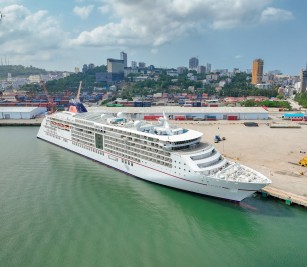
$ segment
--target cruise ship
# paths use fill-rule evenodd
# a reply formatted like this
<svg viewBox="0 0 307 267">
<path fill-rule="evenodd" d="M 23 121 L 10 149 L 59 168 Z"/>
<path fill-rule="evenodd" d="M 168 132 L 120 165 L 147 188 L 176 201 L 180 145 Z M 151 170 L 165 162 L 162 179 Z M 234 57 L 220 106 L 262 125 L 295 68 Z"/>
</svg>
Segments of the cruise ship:
<svg viewBox="0 0 307 267">
<path fill-rule="evenodd" d="M 111 116 L 102 112 L 88 112 L 80 102 L 70 106 L 69 110 L 48 115 L 43 120 L 37 136 L 39 138 L 129 174 L 148 181 L 174 188 L 196 193 L 234 201 L 241 201 L 272 182 L 266 176 L 250 168 L 228 160 L 220 154 L 212 144 L 201 141 L 203 133 L 170 125 L 166 116 L 162 116 L 156 123 L 150 123 L 145 121 L 133 120 L 123 113 L 119 113 Z"/>
</svg>

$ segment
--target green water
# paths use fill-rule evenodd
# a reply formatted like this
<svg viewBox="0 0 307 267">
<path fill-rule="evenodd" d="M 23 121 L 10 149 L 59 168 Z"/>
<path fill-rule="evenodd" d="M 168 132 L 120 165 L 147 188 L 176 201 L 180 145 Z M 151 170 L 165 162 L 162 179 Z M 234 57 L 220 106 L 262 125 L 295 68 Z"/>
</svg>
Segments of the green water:
<svg viewBox="0 0 307 267">
<path fill-rule="evenodd" d="M 296 207 L 290 207 L 281 202 L 257 198 L 249 198 L 240 205 L 170 189 L 134 178 L 36 138 L 37 127 L 0 127 L 0 266 L 233 266 L 307 266 L 307 210 Z"/>
</svg>

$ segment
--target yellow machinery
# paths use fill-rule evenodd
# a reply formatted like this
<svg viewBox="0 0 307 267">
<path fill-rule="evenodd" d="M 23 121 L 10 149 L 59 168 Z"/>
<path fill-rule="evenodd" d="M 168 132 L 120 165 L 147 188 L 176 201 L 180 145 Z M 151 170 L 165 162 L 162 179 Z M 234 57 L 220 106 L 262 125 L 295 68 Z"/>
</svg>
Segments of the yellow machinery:
<svg viewBox="0 0 307 267">
<path fill-rule="evenodd" d="M 307 167 L 307 157 L 305 157 L 299 161 L 298 164 L 304 167 Z"/>
</svg>

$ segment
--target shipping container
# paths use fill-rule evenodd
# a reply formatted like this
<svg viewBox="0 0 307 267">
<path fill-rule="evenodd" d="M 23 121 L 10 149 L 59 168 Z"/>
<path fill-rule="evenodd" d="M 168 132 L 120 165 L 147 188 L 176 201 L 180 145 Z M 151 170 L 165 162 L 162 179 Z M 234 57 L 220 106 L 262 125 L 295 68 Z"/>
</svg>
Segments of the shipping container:
<svg viewBox="0 0 307 267">
<path fill-rule="evenodd" d="M 152 103 L 148 101 L 144 101 L 143 103 L 143 107 L 151 107 L 151 105 Z"/>
<path fill-rule="evenodd" d="M 186 120 L 186 116 L 184 115 L 175 115 L 175 120 Z"/>
<path fill-rule="evenodd" d="M 135 101 L 134 103 L 134 107 L 143 107 L 143 102 L 141 101 Z"/>
<path fill-rule="evenodd" d="M 205 118 L 205 120 L 210 121 L 216 121 L 217 119 L 215 115 L 206 115 Z"/>
<path fill-rule="evenodd" d="M 157 120 L 162 117 L 164 116 L 156 115 L 144 115 L 144 120 Z"/>
<path fill-rule="evenodd" d="M 303 117 L 299 118 L 291 118 L 291 121 L 303 121 Z"/>
<path fill-rule="evenodd" d="M 238 116 L 236 115 L 228 115 L 227 118 L 227 120 L 238 120 Z"/>
</svg>

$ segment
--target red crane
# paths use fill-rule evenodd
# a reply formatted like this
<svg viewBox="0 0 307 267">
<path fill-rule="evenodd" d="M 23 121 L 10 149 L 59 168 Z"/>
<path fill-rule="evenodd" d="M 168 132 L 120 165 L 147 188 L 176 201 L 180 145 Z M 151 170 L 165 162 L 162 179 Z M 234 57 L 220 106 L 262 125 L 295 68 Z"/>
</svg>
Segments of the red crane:
<svg viewBox="0 0 307 267">
<path fill-rule="evenodd" d="M 42 87 L 43 88 L 48 100 L 48 105 L 50 112 L 50 113 L 54 113 L 55 112 L 56 104 L 54 102 L 52 97 L 50 96 L 49 95 L 49 94 L 46 87 L 45 83 L 42 79 L 40 82 L 40 84 Z"/>
</svg>

